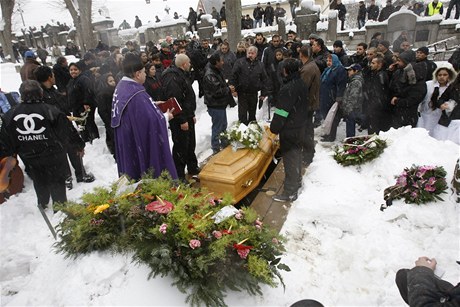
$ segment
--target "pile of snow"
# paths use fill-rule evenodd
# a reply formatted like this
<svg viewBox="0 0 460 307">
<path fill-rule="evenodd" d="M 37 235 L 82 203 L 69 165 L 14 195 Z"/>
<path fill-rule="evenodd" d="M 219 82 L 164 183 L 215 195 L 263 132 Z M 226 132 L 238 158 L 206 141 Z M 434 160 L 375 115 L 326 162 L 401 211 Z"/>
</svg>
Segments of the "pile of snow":
<svg viewBox="0 0 460 307">
<path fill-rule="evenodd" d="M 439 264 L 446 272 L 444 278 L 457 284 L 460 269 L 456 262 L 459 249 L 458 233 L 459 217 L 459 206 L 453 202 L 450 192 L 442 197 L 445 201 L 418 206 L 397 201 L 383 213 L 379 210 L 385 188 L 395 183 L 394 177 L 413 164 L 442 166 L 446 169 L 448 183 L 452 177 L 455 162 L 459 154 L 459 146 L 431 138 L 425 130 L 405 128 L 382 133 L 381 137 L 388 140 L 389 146 L 379 158 L 360 167 L 342 167 L 332 159 L 332 148 L 319 143 L 316 147 L 316 154 L 313 162 L 306 171 L 298 200 L 293 203 L 281 232 L 287 236 L 287 250 L 283 260 L 293 271 L 283 273 L 286 289 L 263 286 L 263 297 L 250 296 L 237 292 L 229 292 L 226 301 L 230 306 L 288 306 L 298 300 L 308 298 L 315 299 L 327 306 L 399 306 L 404 305 L 394 281 L 396 271 L 403 267 L 412 267 L 415 259 L 423 255 L 436 258 Z M 166 277 L 147 280 L 148 268 L 143 265 L 138 266 L 132 263 L 129 255 L 111 255 L 107 253 L 94 253 L 74 259 L 64 259 L 62 255 L 56 254 L 52 246 L 54 241 L 36 206 L 36 198 L 31 180 L 26 178 L 24 192 L 12 198 L 0 207 L 0 264 L 1 298 L 3 306 L 32 306 L 38 305 L 57 306 L 72 305 L 93 306 L 116 305 L 183 306 L 186 296 L 170 285 L 171 279 Z M 78 200 L 83 193 L 99 186 L 107 186 L 118 177 L 116 166 L 105 145 L 102 121 L 96 119 L 102 136 L 85 149 L 84 164 L 95 176 L 97 181 L 87 184 L 79 183 L 67 193 L 70 200 Z M 211 153 L 210 144 L 211 120 L 201 99 L 197 99 L 197 157 L 201 162 Z M 20 81 L 13 64 L 2 64 L 1 77 L 2 87 L 17 91 Z M 237 119 L 237 108 L 227 110 L 229 126 Z M 47 211 L 54 226 L 63 216 L 59 213 L 54 215 Z M 257 115 L 260 120 L 267 119 L 267 110 L 264 106 Z M 339 137 L 343 137 L 345 128 L 342 122 L 339 128 Z"/>
</svg>

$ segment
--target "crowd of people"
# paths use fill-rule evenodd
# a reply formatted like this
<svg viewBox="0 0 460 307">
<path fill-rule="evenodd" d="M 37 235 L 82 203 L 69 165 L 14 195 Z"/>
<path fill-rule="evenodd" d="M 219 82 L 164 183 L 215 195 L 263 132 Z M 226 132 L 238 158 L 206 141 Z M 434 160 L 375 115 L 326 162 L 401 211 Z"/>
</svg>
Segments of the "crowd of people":
<svg viewBox="0 0 460 307">
<path fill-rule="evenodd" d="M 59 140 L 57 136 L 45 136 L 62 143 L 78 182 L 90 182 L 95 179 L 83 166 L 84 146 L 100 136 L 95 121 L 96 109 L 104 124 L 107 147 L 116 160 L 120 174 L 127 174 L 135 180 L 151 170 L 156 177 L 166 170 L 175 179 L 186 181 L 187 175 L 194 176 L 200 171 L 195 153 L 195 113 L 197 97 L 203 97 L 212 120 L 211 145 L 214 155 L 228 145 L 219 136 L 227 127 L 226 108 L 238 105 L 238 120 L 245 125 L 256 119 L 256 113 L 266 101 L 269 109 L 275 107 L 271 127 L 272 131 L 280 136 L 286 174 L 285 192 L 273 198 L 279 201 L 296 200 L 301 181 L 301 169 L 311 163 L 315 152 L 314 129 L 323 123 L 329 121 L 321 142 L 335 142 L 340 121 L 344 118 L 346 137 L 353 137 L 357 130 L 366 130 L 370 134 L 404 126 L 423 127 L 434 137 L 443 140 L 448 139 L 460 144 L 460 111 L 459 102 L 460 82 L 456 72 L 460 67 L 460 51 L 456 51 L 449 60 L 454 67 L 439 67 L 428 59 L 429 50 L 426 46 L 412 50 L 408 33 L 403 31 L 392 45 L 377 33 L 369 44 L 361 42 L 353 54 L 347 54 L 342 41 L 335 41 L 330 51 L 318 35 L 312 33 L 304 44 L 294 31 L 289 30 L 286 42 L 276 33 L 269 41 L 260 33 L 239 43 L 234 53 L 227 41 L 202 39 L 182 40 L 167 37 L 158 45 L 148 41 L 143 51 L 137 43 L 130 41 L 122 48 L 99 43 L 97 48 L 85 53 L 78 62 L 68 64 L 65 56 L 58 57 L 53 68 L 37 61 L 37 56 L 31 49 L 24 53 L 25 62 L 21 70 L 21 80 L 37 80 L 43 92 L 40 99 L 34 94 L 31 104 L 39 100 L 56 107 L 76 123 L 67 125 L 67 140 Z M 182 108 L 181 113 L 172 116 L 174 109 L 163 114 L 157 106 L 174 96 Z M 71 168 L 60 165 L 59 170 L 67 169 L 63 184 L 72 187 Z M 162 123 L 168 123 L 173 142 L 172 153 Z M 151 126 L 149 130 L 162 132 L 154 137 L 144 129 L 134 129 L 138 125 Z M 10 148 L 21 156 L 21 143 L 15 139 Z M 198 84 L 198 94 L 191 85 L 195 80 Z M 5 123 L 18 124 L 7 116 Z M 144 148 L 147 139 L 152 140 L 153 144 Z M 34 169 L 31 165 L 28 169 L 32 177 Z M 30 125 L 30 119 L 22 125 Z M 62 177 L 49 176 L 54 180 Z"/>
</svg>

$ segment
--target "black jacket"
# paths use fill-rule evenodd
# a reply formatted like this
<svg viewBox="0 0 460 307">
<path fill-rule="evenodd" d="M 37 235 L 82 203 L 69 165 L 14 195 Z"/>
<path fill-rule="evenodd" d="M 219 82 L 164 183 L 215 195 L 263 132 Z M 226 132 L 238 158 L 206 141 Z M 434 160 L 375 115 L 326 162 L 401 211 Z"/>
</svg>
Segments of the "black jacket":
<svg viewBox="0 0 460 307">
<path fill-rule="evenodd" d="M 155 77 L 153 77 L 147 76 L 145 82 L 144 81 L 144 86 L 147 92 L 152 98 L 155 101 L 159 101 L 163 99 L 163 89 L 161 81 Z"/>
<path fill-rule="evenodd" d="M 276 104 L 276 110 L 271 123 L 270 129 L 273 133 L 278 134 L 283 130 L 300 128 L 305 127 L 306 123 L 305 119 L 308 117 L 308 90 L 300 76 L 300 72 L 296 72 L 288 76 L 281 88 L 279 94 L 280 100 L 279 98 Z"/>
<path fill-rule="evenodd" d="M 210 108 L 214 108 L 225 109 L 229 105 L 234 105 L 234 101 L 230 89 L 224 79 L 222 72 L 215 67 L 209 64 L 206 69 L 206 71 L 203 79 L 204 99 L 204 103 Z"/>
<path fill-rule="evenodd" d="M 448 115 L 445 110 L 443 111 L 440 119 L 438 124 L 445 126 L 449 126 L 451 120 L 456 120 L 460 119 L 460 85 L 458 84 L 452 83 L 441 96 L 436 103 L 436 105 L 438 108 L 445 102 L 450 100 L 454 100 L 457 104 L 450 114 Z"/>
<path fill-rule="evenodd" d="M 75 78 L 70 80 L 67 86 L 67 95 L 69 102 L 70 107 L 75 114 L 74 115 L 78 116 L 78 114 L 84 110 L 84 105 L 90 105 L 93 109 L 95 106 L 95 97 L 93 87 L 89 78 L 82 74 L 81 74 Z"/>
<path fill-rule="evenodd" d="M 191 83 L 185 72 L 181 69 L 175 66 L 171 66 L 163 72 L 162 76 L 162 80 L 164 95 L 165 100 L 174 97 L 176 98 L 182 108 L 182 112 L 175 116 L 173 120 L 177 121 L 181 124 L 185 123 L 191 118 L 195 117 L 196 103 L 196 97 Z"/>
<path fill-rule="evenodd" d="M 390 83 L 390 91 L 391 95 L 390 100 L 393 96 L 398 98 L 394 107 L 393 127 L 397 128 L 408 125 L 415 127 L 418 119 L 418 115 L 417 111 L 419 103 L 422 101 L 426 94 L 427 90 L 426 84 L 423 78 L 417 78 L 413 81 L 404 80 L 403 75 L 405 70 L 400 68 L 393 73 Z"/>
<path fill-rule="evenodd" d="M 43 99 L 45 103 L 54 106 L 66 115 L 70 115 L 70 111 L 67 104 L 67 98 L 53 87 L 49 88 L 42 87 L 43 91 Z M 85 143 L 81 138 L 78 132 L 70 120 L 68 120 L 67 129 L 67 134 L 68 138 L 69 146 L 73 146 L 80 150 L 84 149 Z"/>
<path fill-rule="evenodd" d="M 376 5 L 370 5 L 367 9 L 368 16 L 368 20 L 373 20 L 377 21 L 379 14 L 379 7 Z"/>
<path fill-rule="evenodd" d="M 410 306 L 418 307 L 427 306 L 438 306 L 449 307 L 460 306 L 460 284 L 454 286 L 448 282 L 440 279 L 434 275 L 434 271 L 429 268 L 421 266 L 417 266 L 410 270 L 407 274 L 408 298 Z"/>
<path fill-rule="evenodd" d="M 61 154 L 65 152 L 68 141 L 68 125 L 69 121 L 64 113 L 60 111 L 54 106 L 47 104 L 42 101 L 33 101 L 29 102 L 24 102 L 18 105 L 7 113 L 4 118 L 4 123 L 9 139 L 11 151 L 17 153 L 25 163 L 34 159 L 52 159 L 55 154 Z"/>
<path fill-rule="evenodd" d="M 251 61 L 247 58 L 239 58 L 235 63 L 232 73 L 232 77 L 230 81 L 230 84 L 235 86 L 237 92 L 250 93 L 257 93 L 259 90 L 262 91 L 262 96 L 266 96 L 271 93 L 272 87 L 270 80 L 268 77 L 264 67 L 262 63 L 258 60 Z"/>
</svg>

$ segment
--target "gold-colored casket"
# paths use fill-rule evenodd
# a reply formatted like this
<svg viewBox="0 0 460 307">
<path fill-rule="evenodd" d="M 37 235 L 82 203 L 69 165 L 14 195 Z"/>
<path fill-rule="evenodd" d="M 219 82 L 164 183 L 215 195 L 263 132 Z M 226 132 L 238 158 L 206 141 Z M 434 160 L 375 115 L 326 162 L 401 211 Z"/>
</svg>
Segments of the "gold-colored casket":
<svg viewBox="0 0 460 307">
<path fill-rule="evenodd" d="M 268 167 L 273 159 L 275 153 L 279 147 L 279 142 L 275 140 L 276 136 L 270 132 L 269 128 L 265 126 L 265 130 L 258 149 L 240 149 L 233 151 L 232 146 L 228 146 L 217 154 L 212 157 L 202 169 L 199 175 L 200 183 L 201 187 L 206 187 L 209 191 L 214 193 L 217 197 L 221 197 L 225 193 L 231 193 L 236 204 L 258 186 Z"/>
</svg>

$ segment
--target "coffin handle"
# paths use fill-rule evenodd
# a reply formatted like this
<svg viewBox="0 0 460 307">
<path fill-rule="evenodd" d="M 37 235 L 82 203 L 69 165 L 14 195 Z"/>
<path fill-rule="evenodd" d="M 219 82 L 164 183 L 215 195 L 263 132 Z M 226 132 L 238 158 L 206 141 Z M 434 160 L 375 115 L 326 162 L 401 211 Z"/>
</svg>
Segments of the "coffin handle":
<svg viewBox="0 0 460 307">
<path fill-rule="evenodd" d="M 248 180 L 244 183 L 242 185 L 243 188 L 247 188 L 251 186 L 253 182 L 253 179 L 250 179 Z"/>
</svg>

